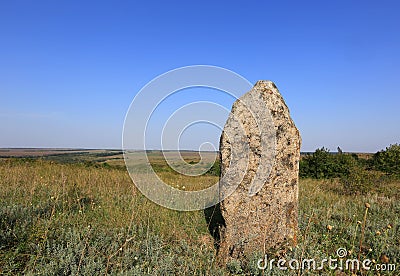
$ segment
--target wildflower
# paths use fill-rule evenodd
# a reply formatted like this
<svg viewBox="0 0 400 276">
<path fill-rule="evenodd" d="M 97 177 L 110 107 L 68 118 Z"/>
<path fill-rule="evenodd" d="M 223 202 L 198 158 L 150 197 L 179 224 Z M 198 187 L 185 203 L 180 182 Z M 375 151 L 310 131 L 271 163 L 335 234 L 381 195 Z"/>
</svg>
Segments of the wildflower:
<svg viewBox="0 0 400 276">
<path fill-rule="evenodd" d="M 390 224 L 388 224 L 387 228 L 390 229 L 392 228 L 392 225 Z"/>
<path fill-rule="evenodd" d="M 328 231 L 331 231 L 333 228 L 334 227 L 330 225 L 326 225 L 328 226 L 326 227 Z"/>
<path fill-rule="evenodd" d="M 370 247 L 368 251 L 371 252 L 374 250 L 371 248 Z"/>
<path fill-rule="evenodd" d="M 366 208 L 370 208 L 370 204 L 369 203 L 365 203 L 365 206 Z"/>
<path fill-rule="evenodd" d="M 381 233 L 380 231 L 376 231 L 376 235 L 378 236 L 382 234 Z"/>
</svg>

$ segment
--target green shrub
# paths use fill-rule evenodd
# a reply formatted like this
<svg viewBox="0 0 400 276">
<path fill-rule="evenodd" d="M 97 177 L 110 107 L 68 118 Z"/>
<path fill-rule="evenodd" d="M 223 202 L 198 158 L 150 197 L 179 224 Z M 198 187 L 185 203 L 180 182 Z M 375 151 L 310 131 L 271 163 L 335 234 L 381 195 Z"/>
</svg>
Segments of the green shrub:
<svg viewBox="0 0 400 276">
<path fill-rule="evenodd" d="M 365 195 L 374 190 L 378 183 L 380 179 L 379 175 L 372 171 L 368 171 L 361 167 L 357 167 L 352 169 L 348 175 L 341 177 L 340 181 L 344 189 L 342 193 L 349 195 L 355 195 L 360 194 Z"/>
<path fill-rule="evenodd" d="M 395 145 L 391 145 L 384 150 L 378 152 L 374 155 L 372 160 L 372 164 L 375 169 L 379 170 L 388 174 L 395 175 L 400 175 L 400 145 L 398 144 L 393 144 Z"/>
<path fill-rule="evenodd" d="M 221 169 L 220 168 L 220 161 L 218 160 L 216 160 L 213 164 L 211 168 L 206 172 L 207 175 L 220 176 Z"/>
<path fill-rule="evenodd" d="M 331 154 L 327 148 L 322 147 L 321 149 L 317 149 L 313 154 L 303 157 L 300 162 L 300 177 L 306 178 L 307 177 L 318 179 L 331 178 L 335 178 L 340 177 L 349 176 L 353 169 L 359 166 L 358 158 L 355 158 L 355 156 L 350 154 Z"/>
</svg>

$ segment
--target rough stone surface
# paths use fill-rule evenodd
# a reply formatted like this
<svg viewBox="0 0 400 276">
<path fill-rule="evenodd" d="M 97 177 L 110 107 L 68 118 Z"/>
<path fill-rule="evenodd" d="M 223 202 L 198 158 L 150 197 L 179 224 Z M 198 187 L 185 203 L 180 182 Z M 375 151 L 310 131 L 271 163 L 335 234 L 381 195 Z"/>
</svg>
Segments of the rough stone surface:
<svg viewBox="0 0 400 276">
<path fill-rule="evenodd" d="M 270 81 L 258 81 L 251 90 L 234 103 L 220 140 L 221 166 L 220 197 L 239 181 L 239 186 L 226 198 L 220 203 L 220 210 L 225 223 L 220 230 L 220 240 L 218 254 L 218 260 L 220 264 L 225 264 L 232 259 L 249 259 L 255 252 L 263 253 L 272 248 L 276 249 L 287 244 L 295 244 L 298 224 L 298 176 L 301 140 L 299 132 L 290 116 L 288 108 L 274 83 Z"/>
</svg>

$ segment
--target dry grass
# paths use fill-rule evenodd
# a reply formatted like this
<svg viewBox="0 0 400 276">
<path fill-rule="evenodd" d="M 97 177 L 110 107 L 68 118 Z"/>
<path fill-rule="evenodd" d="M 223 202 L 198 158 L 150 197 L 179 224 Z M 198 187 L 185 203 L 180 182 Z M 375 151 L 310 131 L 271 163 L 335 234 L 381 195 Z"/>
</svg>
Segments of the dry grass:
<svg viewBox="0 0 400 276">
<path fill-rule="evenodd" d="M 0 273 L 9 274 L 84 274 L 126 273 L 132 275 L 226 275 L 234 272 L 236 268 L 220 269 L 214 266 L 215 251 L 203 212 L 181 212 L 168 210 L 149 201 L 137 191 L 126 171 L 118 169 L 86 166 L 78 164 L 60 164 L 48 161 L 2 160 L 0 164 L 0 231 Z M 391 263 L 399 264 L 400 256 L 400 206 L 398 198 L 399 184 L 395 181 L 388 183 L 390 193 L 383 189 L 373 191 L 369 194 L 352 196 L 341 193 L 340 183 L 329 180 L 318 181 L 305 179 L 300 181 L 299 243 L 296 248 L 288 248 L 275 254 L 300 258 L 319 258 L 333 256 L 340 246 L 363 258 L 369 258 L 379 262 L 384 254 Z M 195 178 L 181 176 L 169 171 L 159 171 L 160 177 L 172 185 L 189 190 L 205 187 L 219 181 L 217 176 L 207 175 Z M 251 262 L 240 269 L 241 273 L 260 273 Z M 356 222 L 364 219 L 366 201 L 371 206 L 362 226 Z M 275 270 L 264 274 L 280 275 L 281 271 Z M 325 275 L 334 275 L 335 271 L 325 270 Z M 361 275 L 375 275 L 365 271 Z M 307 275 L 306 271 L 299 274 Z M 393 272 L 387 275 L 397 275 Z"/>
</svg>

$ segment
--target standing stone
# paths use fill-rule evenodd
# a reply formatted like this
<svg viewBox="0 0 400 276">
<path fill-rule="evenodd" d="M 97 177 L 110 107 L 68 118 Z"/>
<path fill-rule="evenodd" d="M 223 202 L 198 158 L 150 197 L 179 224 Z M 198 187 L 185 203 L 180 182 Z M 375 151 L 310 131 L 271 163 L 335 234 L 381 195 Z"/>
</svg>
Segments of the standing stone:
<svg viewBox="0 0 400 276">
<path fill-rule="evenodd" d="M 218 253 L 218 260 L 220 264 L 225 264 L 233 259 L 242 260 L 248 259 L 256 252 L 263 253 L 272 248 L 277 249 L 288 244 L 295 244 L 298 224 L 298 177 L 301 139 L 299 132 L 290 116 L 288 108 L 274 83 L 270 81 L 258 81 L 252 89 L 233 104 L 232 110 L 224 128 L 220 142 L 221 164 L 220 195 L 223 200 L 220 205 L 221 213 L 225 223 L 220 230 L 220 241 Z"/>
</svg>

